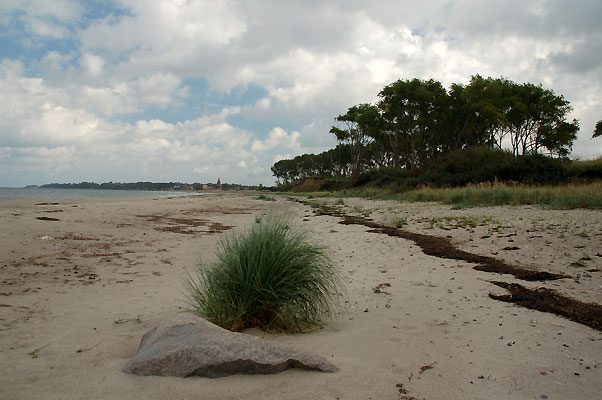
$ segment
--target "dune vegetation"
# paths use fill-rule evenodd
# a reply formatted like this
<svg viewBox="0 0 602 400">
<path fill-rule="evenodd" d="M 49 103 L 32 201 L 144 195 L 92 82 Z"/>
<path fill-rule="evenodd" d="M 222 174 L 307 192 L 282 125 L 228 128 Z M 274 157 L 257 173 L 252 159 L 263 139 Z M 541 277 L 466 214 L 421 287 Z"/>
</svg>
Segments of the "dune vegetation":
<svg viewBox="0 0 602 400">
<path fill-rule="evenodd" d="M 193 275 L 183 278 L 189 302 L 189 311 L 229 330 L 238 331 L 253 327 L 257 327 L 269 331 L 301 332 L 318 327 L 332 317 L 343 289 L 340 278 L 327 253 L 326 248 L 312 241 L 308 232 L 291 223 L 288 219 L 278 215 L 270 215 L 260 218 L 246 231 L 236 232 L 223 238 L 219 243 L 216 259 L 213 263 L 201 262 Z"/>
<path fill-rule="evenodd" d="M 540 85 L 513 82 L 504 78 L 484 78 L 476 74 L 468 84 L 452 84 L 447 90 L 439 81 L 414 79 L 393 82 L 382 89 L 375 104 L 360 104 L 348 108 L 347 112 L 334 118 L 335 124 L 329 132 L 337 138 L 337 146 L 320 154 L 303 154 L 291 159 L 281 159 L 272 166 L 272 171 L 277 180 L 278 190 L 297 192 L 328 192 L 338 196 L 357 196 L 373 198 L 392 198 L 404 201 L 434 201 L 461 206 L 538 204 L 553 208 L 601 208 L 602 157 L 592 160 L 570 160 L 569 156 L 580 128 L 578 120 L 568 120 L 572 107 L 565 98 Z M 602 135 L 601 120 L 596 126 L 592 140 Z"/>
</svg>

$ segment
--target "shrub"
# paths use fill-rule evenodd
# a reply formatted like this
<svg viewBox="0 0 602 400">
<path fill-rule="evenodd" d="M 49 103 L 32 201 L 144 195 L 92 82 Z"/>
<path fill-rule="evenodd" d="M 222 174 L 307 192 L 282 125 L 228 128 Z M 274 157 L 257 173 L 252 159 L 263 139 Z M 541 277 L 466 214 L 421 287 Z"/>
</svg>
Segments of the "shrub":
<svg viewBox="0 0 602 400">
<path fill-rule="evenodd" d="M 471 147 L 464 149 L 450 152 L 440 157 L 433 165 L 424 178 L 428 184 L 440 187 L 446 187 L 463 186 L 471 183 L 476 184 L 482 182 L 492 182 L 499 178 L 500 171 L 505 165 L 510 164 L 515 160 L 511 153 L 501 150 L 494 150 L 484 147 Z"/>
<path fill-rule="evenodd" d="M 557 185 L 568 181 L 568 170 L 566 161 L 562 159 L 548 157 L 543 155 L 536 154 L 532 155 L 518 156 L 513 159 L 511 163 L 506 164 L 499 172 L 499 180 L 505 182 L 513 181 L 531 185 Z"/>
<path fill-rule="evenodd" d="M 382 167 L 384 168 L 372 169 L 367 171 L 358 177 L 354 182 L 355 187 L 363 186 L 376 187 L 385 187 L 398 186 L 402 184 L 406 184 L 410 177 L 410 176 L 407 170 L 393 167 Z"/>
<path fill-rule="evenodd" d="M 320 191 L 335 191 L 342 190 L 349 187 L 351 184 L 350 178 L 344 177 L 331 177 L 325 179 L 320 186 Z"/>
<path fill-rule="evenodd" d="M 257 326 L 262 329 L 298 332 L 318 326 L 335 311 L 342 287 L 338 274 L 323 247 L 310 241 L 307 232 L 289 223 L 284 217 L 272 215 L 265 217 L 246 231 L 225 236 L 219 243 L 216 262 L 210 266 L 200 264 L 196 270 L 196 276 L 188 275 L 184 280 L 190 306 L 189 311 L 227 329 L 238 331 Z"/>
<path fill-rule="evenodd" d="M 397 168 L 381 168 L 368 171 L 355 181 L 356 186 L 391 188 L 398 191 L 412 190 L 422 186 L 439 187 L 454 187 L 472 184 L 502 182 L 522 183 L 532 185 L 555 185 L 567 182 L 569 174 L 566 160 L 549 157 L 537 154 L 533 155 L 515 156 L 508 151 L 492 149 L 485 147 L 471 147 L 460 150 L 451 151 L 440 156 L 432 162 L 430 166 L 410 171 Z M 595 176 L 596 163 L 582 165 L 581 170 L 588 168 L 587 176 Z"/>
<path fill-rule="evenodd" d="M 569 165 L 568 169 L 570 177 L 574 180 L 583 181 L 602 180 L 602 156 L 597 157 L 597 158 L 589 160 L 578 160 L 572 161 Z"/>
<path fill-rule="evenodd" d="M 488 182 L 517 182 L 532 185 L 555 185 L 567 182 L 568 178 L 567 162 L 563 159 L 553 158 L 538 154 L 515 156 L 505 150 L 495 150 L 484 147 L 472 147 L 451 152 L 440 157 L 430 170 L 424 175 L 422 184 L 426 184 L 438 187 L 451 187 Z"/>
</svg>

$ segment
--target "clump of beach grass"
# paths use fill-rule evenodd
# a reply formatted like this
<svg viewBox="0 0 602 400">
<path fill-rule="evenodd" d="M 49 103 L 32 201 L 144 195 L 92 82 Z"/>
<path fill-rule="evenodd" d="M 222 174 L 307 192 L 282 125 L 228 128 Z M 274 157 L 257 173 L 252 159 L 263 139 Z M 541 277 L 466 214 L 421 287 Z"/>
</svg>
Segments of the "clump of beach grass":
<svg viewBox="0 0 602 400">
<path fill-rule="evenodd" d="M 215 262 L 209 265 L 200 261 L 194 275 L 185 276 L 184 283 L 190 307 L 189 311 L 229 330 L 238 331 L 253 327 L 257 327 L 269 331 L 299 332 L 313 329 L 325 323 L 335 313 L 343 288 L 337 271 L 327 253 L 326 248 L 310 240 L 309 232 L 300 228 L 281 215 L 272 214 L 264 217 L 245 231 L 235 232 L 222 238 L 219 243 Z"/>
<path fill-rule="evenodd" d="M 262 194 L 257 197 L 257 200 L 271 201 L 275 201 L 275 198 L 271 196 L 267 196 L 263 194 Z"/>
</svg>

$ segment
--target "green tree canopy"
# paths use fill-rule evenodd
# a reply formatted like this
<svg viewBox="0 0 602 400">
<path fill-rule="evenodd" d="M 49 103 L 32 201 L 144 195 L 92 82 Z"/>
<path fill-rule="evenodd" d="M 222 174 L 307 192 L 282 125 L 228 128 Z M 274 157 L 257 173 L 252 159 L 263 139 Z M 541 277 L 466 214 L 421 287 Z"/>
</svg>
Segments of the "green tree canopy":
<svg viewBox="0 0 602 400">
<path fill-rule="evenodd" d="M 382 114 L 384 122 L 380 137 L 387 140 L 392 151 L 394 163 L 397 167 L 404 166 L 411 169 L 422 164 L 429 156 L 435 154 L 438 148 L 438 141 L 443 131 L 444 123 L 444 112 L 447 101 L 447 94 L 441 83 L 434 80 L 425 81 L 418 79 L 399 80 L 385 87 L 379 94 L 380 99 L 378 106 Z"/>
<path fill-rule="evenodd" d="M 384 87 L 378 95 L 377 105 L 364 103 L 349 107 L 347 112 L 336 117 L 337 126 L 331 128 L 329 132 L 337 137 L 337 148 L 322 153 L 298 156 L 291 160 L 281 160 L 271 168 L 278 180 L 290 183 L 309 176 L 326 176 L 349 175 L 356 177 L 367 169 L 392 166 L 410 171 L 417 169 L 428 169 L 446 154 L 474 146 L 498 150 L 509 149 L 514 156 L 547 155 L 566 157 L 570 152 L 579 128 L 578 120 L 566 120 L 572 109 L 566 98 L 540 86 L 529 83 L 519 84 L 504 78 L 485 78 L 475 74 L 467 85 L 453 83 L 448 91 L 437 80 L 399 80 Z M 602 120 L 596 124 L 593 137 L 602 136 Z"/>
<path fill-rule="evenodd" d="M 363 153 L 367 145 L 377 137 L 379 131 L 380 121 L 380 115 L 376 106 L 369 104 L 361 104 L 349 108 L 346 114 L 340 115 L 334 119 L 337 121 L 345 124 L 345 129 L 341 129 L 335 126 L 331 128 L 330 133 L 334 134 L 340 143 L 345 143 L 350 145 L 352 160 L 352 165 L 351 172 L 352 176 L 357 176 L 362 172 L 362 168 L 364 161 Z"/>
</svg>

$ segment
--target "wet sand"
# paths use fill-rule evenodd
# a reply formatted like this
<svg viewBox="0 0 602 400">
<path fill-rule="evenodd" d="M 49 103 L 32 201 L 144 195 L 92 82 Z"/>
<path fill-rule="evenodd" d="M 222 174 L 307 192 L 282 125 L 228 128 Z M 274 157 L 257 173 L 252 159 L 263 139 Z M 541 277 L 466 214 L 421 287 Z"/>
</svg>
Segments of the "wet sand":
<svg viewBox="0 0 602 400">
<path fill-rule="evenodd" d="M 595 324 L 602 302 L 602 212 L 581 210 L 555 211 L 532 207 L 506 207 L 454 209 L 448 206 L 345 199 L 341 206 L 332 199 L 297 202 L 278 196 L 276 202 L 257 200 L 256 195 L 222 193 L 201 197 L 64 201 L 46 203 L 38 201 L 0 201 L 0 397 L 4 399 L 250 398 L 331 399 L 481 399 L 598 398 L 602 380 L 602 334 Z M 162 320 L 180 312 L 184 304 L 181 276 L 194 268 L 199 258 L 210 261 L 219 236 L 254 223 L 255 216 L 270 209 L 279 209 L 315 233 L 315 239 L 327 245 L 348 289 L 338 317 L 330 326 L 312 333 L 293 335 L 266 335 L 254 330 L 249 333 L 326 356 L 341 369 L 333 374 L 295 370 L 268 376 L 234 376 L 218 379 L 127 376 L 119 371 L 135 353 L 142 334 Z M 509 293 L 519 286 L 543 299 L 543 291 L 593 307 L 584 322 L 518 305 L 519 295 Z M 550 274 L 560 279 L 528 280 L 525 276 L 474 269 L 486 258 L 530 272 Z M 477 259 L 457 257 L 427 249 L 415 237 L 447 244 L 459 254 L 473 254 Z"/>
</svg>

